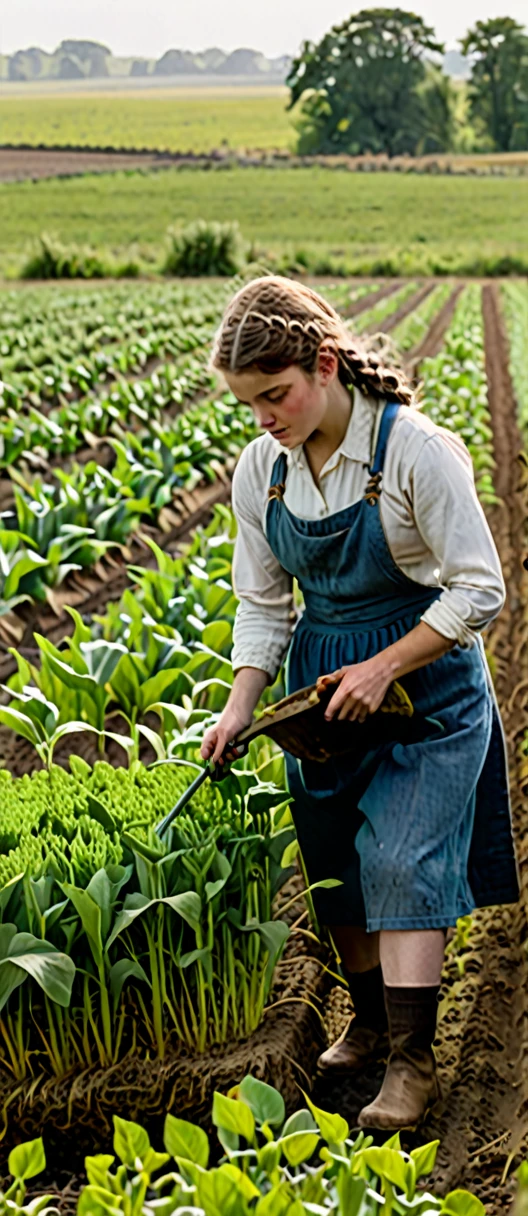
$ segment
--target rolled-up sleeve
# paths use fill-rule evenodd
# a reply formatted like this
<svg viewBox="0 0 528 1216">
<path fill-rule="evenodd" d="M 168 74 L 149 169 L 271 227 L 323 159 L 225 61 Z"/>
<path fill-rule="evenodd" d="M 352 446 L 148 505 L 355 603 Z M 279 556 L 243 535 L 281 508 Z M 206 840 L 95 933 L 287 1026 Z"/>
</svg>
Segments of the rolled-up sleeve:
<svg viewBox="0 0 528 1216">
<path fill-rule="evenodd" d="M 498 554 L 475 488 L 471 459 L 464 445 L 453 436 L 444 437 L 437 434 L 430 437 L 423 446 L 413 471 L 413 510 L 417 528 L 438 562 L 438 578 L 443 590 L 440 596 L 423 614 L 422 619 L 438 632 L 467 648 L 474 643 L 476 633 L 488 625 L 499 613 L 505 603 L 505 588 Z"/>
<path fill-rule="evenodd" d="M 262 515 L 265 487 L 255 468 L 255 451 L 250 444 L 243 452 L 236 469 L 233 481 L 232 503 L 237 523 L 237 529 L 233 565 L 233 582 L 235 593 L 239 600 L 234 626 L 232 660 L 234 672 L 247 665 L 267 671 L 271 682 L 275 679 L 287 650 L 294 622 L 292 584 L 292 578 L 275 558 L 264 532 Z"/>
</svg>

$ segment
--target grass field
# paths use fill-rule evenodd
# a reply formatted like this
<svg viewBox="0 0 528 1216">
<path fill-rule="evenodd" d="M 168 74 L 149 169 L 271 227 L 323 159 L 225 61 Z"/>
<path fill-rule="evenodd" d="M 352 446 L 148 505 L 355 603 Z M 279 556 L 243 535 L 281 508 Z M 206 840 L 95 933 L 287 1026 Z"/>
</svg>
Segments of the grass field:
<svg viewBox="0 0 528 1216">
<path fill-rule="evenodd" d="M 226 141 L 234 148 L 287 148 L 293 143 L 295 135 L 291 116 L 284 110 L 290 91 L 280 86 L 231 87 L 219 85 L 205 89 L 198 87 L 140 91 L 118 95 L 108 92 L 31 97 L 10 97 L 0 100 L 1 143 L 100 145 L 159 148 L 164 150 L 206 152 Z"/>
<path fill-rule="evenodd" d="M 168 224 L 196 219 L 238 220 L 245 236 L 263 250 L 286 252 L 301 248 L 364 261 L 365 273 L 376 259 L 394 256 L 395 273 L 434 272 L 438 259 L 443 271 L 451 267 L 461 273 L 485 273 L 483 259 L 525 258 L 528 245 L 528 179 L 341 174 L 316 167 L 304 169 L 242 169 L 137 173 L 6 184 L 0 186 L 0 258 L 3 270 L 21 260 L 29 241 L 43 231 L 55 232 L 65 241 L 85 242 L 120 250 L 136 242 L 159 251 Z"/>
</svg>

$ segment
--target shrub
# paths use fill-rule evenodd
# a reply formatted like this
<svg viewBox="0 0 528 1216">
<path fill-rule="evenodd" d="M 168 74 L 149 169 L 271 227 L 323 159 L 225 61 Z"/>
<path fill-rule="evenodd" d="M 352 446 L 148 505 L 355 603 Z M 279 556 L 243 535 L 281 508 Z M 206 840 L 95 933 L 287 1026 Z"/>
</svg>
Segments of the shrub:
<svg viewBox="0 0 528 1216">
<path fill-rule="evenodd" d="M 198 220 L 183 228 L 170 227 L 167 232 L 169 246 L 163 268 L 165 274 L 190 277 L 205 275 L 232 276 L 238 272 L 246 260 L 244 244 L 238 223 L 234 222 L 221 223 Z"/>
<path fill-rule="evenodd" d="M 36 248 L 22 268 L 21 277 L 28 279 L 53 279 L 98 278 L 105 277 L 108 272 L 107 265 L 101 254 L 91 248 L 75 245 L 63 245 L 59 238 L 43 233 L 38 240 Z"/>
<path fill-rule="evenodd" d="M 133 254 L 127 254 L 121 262 L 112 257 L 108 252 L 101 252 L 88 246 L 78 245 L 74 243 L 65 246 L 57 236 L 44 233 L 38 239 L 36 246 L 21 270 L 20 277 L 24 279 L 88 279 L 108 277 L 137 277 L 141 272 L 141 264 Z"/>
</svg>

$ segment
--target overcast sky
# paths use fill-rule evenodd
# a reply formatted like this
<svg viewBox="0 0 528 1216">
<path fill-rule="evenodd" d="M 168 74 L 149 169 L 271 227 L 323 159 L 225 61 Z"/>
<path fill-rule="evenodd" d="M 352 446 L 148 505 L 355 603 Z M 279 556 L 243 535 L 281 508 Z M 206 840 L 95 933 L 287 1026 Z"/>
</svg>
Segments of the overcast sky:
<svg viewBox="0 0 528 1216">
<path fill-rule="evenodd" d="M 318 40 L 330 25 L 341 21 L 364 5 L 358 0 L 287 0 L 198 0 L 88 0 L 0 0 L 0 50 L 6 54 L 33 44 L 52 51 L 63 38 L 84 38 L 104 42 L 116 54 L 156 57 L 172 46 L 197 52 L 213 45 L 228 51 L 241 46 L 253 47 L 272 57 L 297 51 L 303 38 Z M 410 5 L 435 27 L 438 35 L 451 46 L 476 19 L 509 14 L 526 25 L 528 14 L 528 0 L 414 0 Z M 400 0 L 400 7 L 407 7 L 405 0 Z"/>
</svg>

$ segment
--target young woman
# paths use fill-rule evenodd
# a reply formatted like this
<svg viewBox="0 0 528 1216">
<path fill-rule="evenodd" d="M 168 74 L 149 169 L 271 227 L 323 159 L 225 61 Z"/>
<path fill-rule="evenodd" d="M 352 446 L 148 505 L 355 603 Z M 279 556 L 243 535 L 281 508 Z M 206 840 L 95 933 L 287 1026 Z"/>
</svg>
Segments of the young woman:
<svg viewBox="0 0 528 1216">
<path fill-rule="evenodd" d="M 217 761 L 239 731 L 249 723 L 264 687 L 275 678 L 286 653 L 287 693 L 319 680 L 336 686 L 326 712 L 328 719 L 364 719 L 378 709 L 392 681 L 401 678 L 417 712 L 437 720 L 424 740 L 406 745 L 381 742 L 374 754 L 352 754 L 318 765 L 285 755 L 293 816 L 310 883 L 329 877 L 341 879 L 340 887 L 313 892 L 319 922 L 330 927 L 351 993 L 355 1014 L 345 1035 L 320 1058 L 321 1068 L 357 1072 L 378 1052 L 389 1051 L 381 1094 L 359 1114 L 360 1126 L 394 1128 L 416 1123 L 438 1095 L 433 1045 L 446 928 L 478 906 L 515 901 L 519 895 L 512 839 L 503 735 L 479 633 L 499 613 L 505 598 L 498 555 L 476 494 L 469 454 L 457 436 L 436 426 L 413 407 L 411 390 L 402 374 L 362 351 L 334 309 L 312 289 L 276 275 L 250 281 L 230 301 L 217 335 L 212 359 L 239 400 L 250 405 L 264 434 L 248 444 L 239 461 L 233 483 L 233 504 L 238 526 L 233 579 L 240 602 L 235 623 L 232 690 L 219 721 L 204 736 L 202 756 Z M 292 579 L 297 578 L 306 606 L 296 623 L 292 609 Z"/>
</svg>

